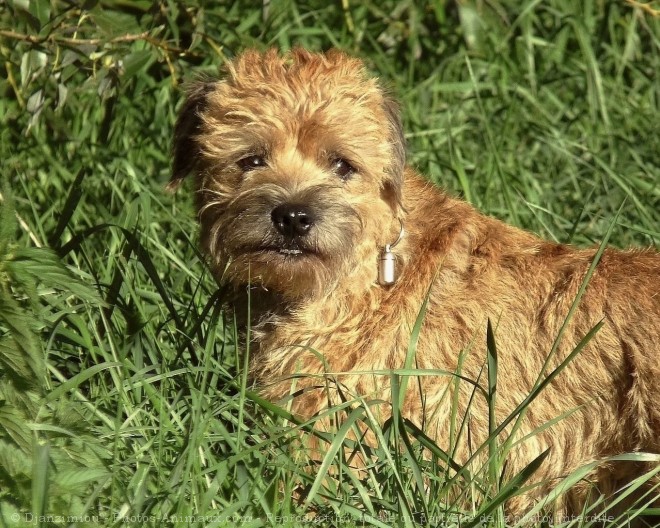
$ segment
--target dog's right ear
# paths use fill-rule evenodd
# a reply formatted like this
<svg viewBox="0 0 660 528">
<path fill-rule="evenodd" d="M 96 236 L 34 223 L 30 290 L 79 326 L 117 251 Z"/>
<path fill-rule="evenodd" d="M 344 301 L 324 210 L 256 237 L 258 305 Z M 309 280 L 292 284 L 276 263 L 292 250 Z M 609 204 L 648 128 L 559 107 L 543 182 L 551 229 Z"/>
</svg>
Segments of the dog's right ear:
<svg viewBox="0 0 660 528">
<path fill-rule="evenodd" d="M 198 80 L 188 86 L 186 99 L 179 113 L 175 126 L 172 147 L 172 154 L 173 158 L 171 179 L 167 186 L 167 190 L 176 191 L 184 178 L 193 171 L 200 155 L 200 149 L 197 139 L 202 123 L 202 114 L 207 105 L 208 95 L 216 88 L 216 81 L 204 80 Z"/>
</svg>

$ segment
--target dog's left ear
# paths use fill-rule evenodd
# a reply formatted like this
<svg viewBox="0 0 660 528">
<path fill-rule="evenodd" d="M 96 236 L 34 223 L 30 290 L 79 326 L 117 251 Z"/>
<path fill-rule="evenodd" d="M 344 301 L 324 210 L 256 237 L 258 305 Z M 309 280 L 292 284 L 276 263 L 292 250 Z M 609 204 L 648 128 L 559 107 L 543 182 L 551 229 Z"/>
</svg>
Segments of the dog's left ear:
<svg viewBox="0 0 660 528">
<path fill-rule="evenodd" d="M 173 162 L 171 179 L 167 186 L 167 190 L 176 191 L 185 177 L 193 171 L 200 155 L 200 150 L 197 137 L 202 124 L 202 114 L 206 107 L 209 93 L 216 87 L 216 81 L 199 80 L 188 86 L 186 99 L 179 113 L 175 126 L 172 147 Z"/>
<path fill-rule="evenodd" d="M 387 171 L 390 177 L 386 182 L 386 186 L 383 190 L 394 211 L 398 211 L 402 206 L 402 191 L 406 158 L 406 148 L 399 106 L 395 100 L 385 96 L 383 103 L 383 109 L 386 115 L 389 133 L 389 140 L 392 154 L 390 164 Z"/>
</svg>

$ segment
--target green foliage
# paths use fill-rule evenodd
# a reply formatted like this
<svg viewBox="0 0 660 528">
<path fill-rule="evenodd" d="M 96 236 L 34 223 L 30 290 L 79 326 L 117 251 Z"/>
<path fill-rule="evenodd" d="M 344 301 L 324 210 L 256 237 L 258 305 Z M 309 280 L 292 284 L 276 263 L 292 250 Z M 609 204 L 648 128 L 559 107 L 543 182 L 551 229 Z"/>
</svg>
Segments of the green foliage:
<svg viewBox="0 0 660 528">
<path fill-rule="evenodd" d="M 98 306 L 100 300 L 96 291 L 78 280 L 60 261 L 54 251 L 46 248 L 22 247 L 15 240 L 17 224 L 11 196 L 4 192 L 0 212 L 0 500 L 6 505 L 34 512 L 46 512 L 52 509 L 80 510 L 76 494 L 72 495 L 67 476 L 72 472 L 81 472 L 82 482 L 107 475 L 98 456 L 83 443 L 92 433 L 82 430 L 79 437 L 65 438 L 62 426 L 73 424 L 82 418 L 80 408 L 65 401 L 53 404 L 43 399 L 50 385 L 44 351 L 50 346 L 46 338 L 51 329 L 77 310 L 71 298 Z M 48 467 L 51 462 L 60 470 L 51 478 L 48 474 Z M 70 448 L 79 451 L 74 459 L 66 453 Z M 86 489 L 77 482 L 77 491 L 82 492 Z"/>
<path fill-rule="evenodd" d="M 3 200 L 0 211 L 0 525 L 95 525 L 152 526 L 264 526 L 295 525 L 312 513 L 324 525 L 410 526 L 424 518 L 448 526 L 483 513 L 489 526 L 503 526 L 500 503 L 525 487 L 539 459 L 507 482 L 499 482 L 508 446 L 501 424 L 492 423 L 488 466 L 479 470 L 460 466 L 420 430 L 399 416 L 384 425 L 375 420 L 370 402 L 358 401 L 328 412 L 345 417 L 335 437 L 322 436 L 250 391 L 232 325 L 224 322 L 221 294 L 196 250 L 194 217 L 188 197 L 166 195 L 171 135 L 183 83 L 200 73 L 215 74 L 223 61 L 247 46 L 324 49 L 335 46 L 361 57 L 402 102 L 411 163 L 434 180 L 492 214 L 556 240 L 592 245 L 607 237 L 614 245 L 655 244 L 660 233 L 660 176 L 657 72 L 660 68 L 660 21 L 654 10 L 631 1 L 474 2 L 385 0 L 381 2 L 276 0 L 265 2 L 8 0 L 0 5 L 0 151 Z M 497 353 L 490 340 L 486 386 L 475 387 L 475 397 L 487 397 L 495 408 Z M 305 456 L 298 442 L 316 433 L 327 454 L 319 463 Z M 347 471 L 350 454 L 376 460 L 360 477 Z M 352 439 L 365 427 L 380 441 L 376 448 Z M 406 368 L 390 374 L 403 392 L 413 371 Z M 456 443 L 467 433 L 456 415 L 448 426 Z M 452 375 L 461 383 L 460 373 L 428 372 L 423 375 Z M 573 483 L 586 475 L 586 469 L 566 478 Z M 75 518 L 28 518 L 39 513 Z M 414 356 L 416 333 L 411 340 L 408 368 Z M 465 499 L 476 503 L 473 511 L 461 509 Z"/>
</svg>

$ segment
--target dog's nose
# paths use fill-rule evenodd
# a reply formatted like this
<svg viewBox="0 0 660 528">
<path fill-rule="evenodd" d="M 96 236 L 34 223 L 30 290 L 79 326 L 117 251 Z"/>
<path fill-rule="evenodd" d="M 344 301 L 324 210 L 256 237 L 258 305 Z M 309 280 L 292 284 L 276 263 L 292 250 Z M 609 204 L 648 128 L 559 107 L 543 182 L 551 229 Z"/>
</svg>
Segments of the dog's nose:
<svg viewBox="0 0 660 528">
<path fill-rule="evenodd" d="M 304 205 L 290 204 L 282 204 L 275 208 L 271 213 L 272 221 L 278 231 L 283 235 L 290 238 L 297 236 L 302 236 L 306 235 L 314 224 L 314 219 L 310 209 Z"/>
</svg>

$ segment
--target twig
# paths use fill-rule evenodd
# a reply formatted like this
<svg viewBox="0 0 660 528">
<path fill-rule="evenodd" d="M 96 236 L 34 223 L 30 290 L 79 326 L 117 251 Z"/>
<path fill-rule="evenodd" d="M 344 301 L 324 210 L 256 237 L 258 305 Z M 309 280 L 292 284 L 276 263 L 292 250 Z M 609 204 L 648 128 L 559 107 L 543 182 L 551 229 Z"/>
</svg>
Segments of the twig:
<svg viewBox="0 0 660 528">
<path fill-rule="evenodd" d="M 163 42 L 152 37 L 147 31 L 137 34 L 128 34 L 112 38 L 108 40 L 96 38 L 84 39 L 86 38 L 73 38 L 56 36 L 52 34 L 44 37 L 40 37 L 16 32 L 11 30 L 0 30 L 0 36 L 33 44 L 42 44 L 49 42 L 57 44 L 74 45 L 82 45 L 80 44 L 92 45 L 128 43 L 142 40 L 158 48 L 171 53 L 182 54 L 197 55 L 193 52 L 178 48 L 172 47 Z"/>
<path fill-rule="evenodd" d="M 627 3 L 632 6 L 640 9 L 646 13 L 653 17 L 660 17 L 660 10 L 651 6 L 656 2 L 643 3 L 636 0 L 626 0 L 626 4 Z"/>
</svg>

